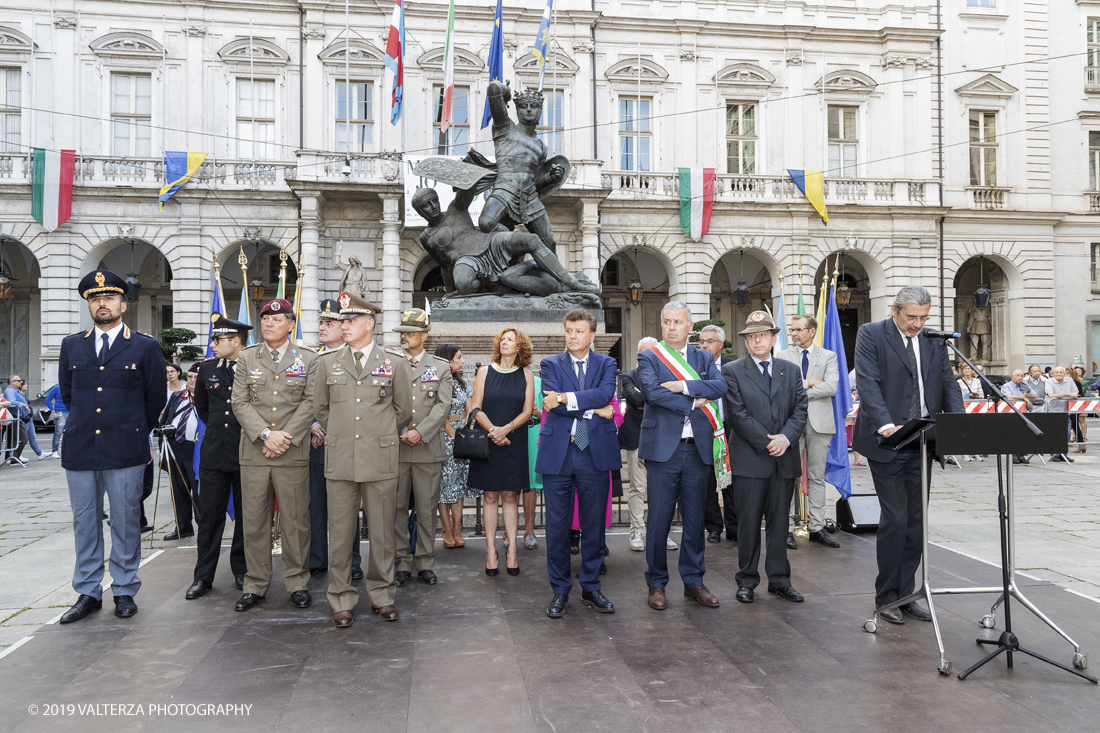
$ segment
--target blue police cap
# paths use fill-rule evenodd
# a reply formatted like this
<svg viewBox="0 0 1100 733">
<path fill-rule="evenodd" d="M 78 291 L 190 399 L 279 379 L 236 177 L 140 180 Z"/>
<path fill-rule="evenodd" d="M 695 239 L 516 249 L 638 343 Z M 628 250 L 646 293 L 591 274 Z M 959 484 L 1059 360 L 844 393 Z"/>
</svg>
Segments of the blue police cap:
<svg viewBox="0 0 1100 733">
<path fill-rule="evenodd" d="M 125 296 L 128 291 L 128 285 L 123 278 L 108 270 L 96 270 L 82 277 L 79 283 L 78 290 L 82 298 L 87 299 L 91 296 L 107 293 L 115 293 Z"/>
</svg>

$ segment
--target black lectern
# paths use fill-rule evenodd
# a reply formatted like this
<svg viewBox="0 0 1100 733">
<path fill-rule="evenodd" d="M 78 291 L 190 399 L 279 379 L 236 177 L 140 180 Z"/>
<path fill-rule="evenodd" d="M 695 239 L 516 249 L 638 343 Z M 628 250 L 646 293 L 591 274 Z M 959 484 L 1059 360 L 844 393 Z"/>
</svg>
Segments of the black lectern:
<svg viewBox="0 0 1100 733">
<path fill-rule="evenodd" d="M 996 592 L 1001 596 L 980 623 L 985 629 L 995 626 L 994 612 L 1003 601 L 1005 629 L 997 640 L 977 639 L 978 645 L 995 645 L 997 649 L 957 676 L 962 679 L 1003 652 L 1009 668 L 1013 667 L 1013 653 L 1024 653 L 1097 684 L 1097 679 L 1077 670 L 1087 668 L 1087 658 L 1081 653 L 1078 645 L 1020 592 L 1015 579 L 1013 508 L 1012 455 L 1041 453 L 1052 454 L 1064 453 L 1068 448 L 1064 414 L 1030 414 L 1030 420 L 1041 432 L 1038 436 L 1018 415 L 1005 413 L 977 414 L 952 413 L 939 415 L 937 419 L 937 437 L 942 453 L 996 455 L 998 475 L 998 508 L 1001 543 L 1002 583 L 1001 587 L 934 589 L 931 593 L 952 594 Z M 1057 662 L 1022 647 L 1012 629 L 1010 601 L 1014 597 L 1074 647 L 1073 668 Z"/>
</svg>

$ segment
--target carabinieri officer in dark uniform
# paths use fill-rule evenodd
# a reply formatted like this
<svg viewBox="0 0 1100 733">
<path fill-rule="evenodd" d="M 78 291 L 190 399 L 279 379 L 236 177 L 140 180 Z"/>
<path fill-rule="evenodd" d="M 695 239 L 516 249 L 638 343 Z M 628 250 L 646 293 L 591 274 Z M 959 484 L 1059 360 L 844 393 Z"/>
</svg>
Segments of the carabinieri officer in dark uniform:
<svg viewBox="0 0 1100 733">
<path fill-rule="evenodd" d="M 106 270 L 95 270 L 81 279 L 77 290 L 87 302 L 95 326 L 85 332 L 71 335 L 62 340 L 58 365 L 58 377 L 62 399 L 71 411 L 63 433 L 62 456 L 72 506 L 76 559 L 73 587 L 80 595 L 77 601 L 60 619 L 61 624 L 76 621 L 101 607 L 104 570 L 102 518 L 104 491 L 110 500 L 112 545 L 110 559 L 115 615 L 124 619 L 137 613 L 134 597 L 141 585 L 136 573 L 140 562 L 140 511 L 143 471 L 149 457 L 149 434 L 166 402 L 165 361 L 155 338 L 129 330 L 122 322 L 128 285 L 120 276 Z"/>
<path fill-rule="evenodd" d="M 219 313 L 212 313 L 211 346 L 216 355 L 199 366 L 194 398 L 196 413 L 206 426 L 200 449 L 199 478 L 199 499 L 201 514 L 198 519 L 197 556 L 193 585 L 186 591 L 185 598 L 191 600 L 201 597 L 212 587 L 221 549 L 228 503 L 232 494 L 235 521 L 229 560 L 237 589 L 241 591 L 246 568 L 244 549 L 239 454 L 241 428 L 232 409 L 231 402 L 237 357 L 246 345 L 252 326 L 230 319 Z"/>
</svg>

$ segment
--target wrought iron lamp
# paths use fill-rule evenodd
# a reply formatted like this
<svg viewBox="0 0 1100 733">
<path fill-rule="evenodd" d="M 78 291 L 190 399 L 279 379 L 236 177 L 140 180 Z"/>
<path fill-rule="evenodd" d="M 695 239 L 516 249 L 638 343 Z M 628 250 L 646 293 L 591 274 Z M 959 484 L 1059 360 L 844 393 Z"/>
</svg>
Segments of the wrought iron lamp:
<svg viewBox="0 0 1100 733">
<path fill-rule="evenodd" d="M 985 309 L 988 305 L 991 293 L 984 283 L 984 258 L 979 257 L 980 275 L 980 282 L 978 287 L 974 294 L 975 304 L 978 309 Z"/>
</svg>

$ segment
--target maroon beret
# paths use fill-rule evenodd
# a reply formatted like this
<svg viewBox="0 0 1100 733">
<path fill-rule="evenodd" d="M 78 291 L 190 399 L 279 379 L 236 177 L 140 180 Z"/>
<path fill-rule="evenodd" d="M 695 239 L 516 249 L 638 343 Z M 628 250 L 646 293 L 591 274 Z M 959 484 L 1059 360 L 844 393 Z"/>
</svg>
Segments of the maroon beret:
<svg viewBox="0 0 1100 733">
<path fill-rule="evenodd" d="M 287 299 L 276 299 L 269 302 L 262 307 L 260 311 L 260 316 L 268 314 L 282 314 L 292 319 L 295 317 L 292 304 Z"/>
</svg>

